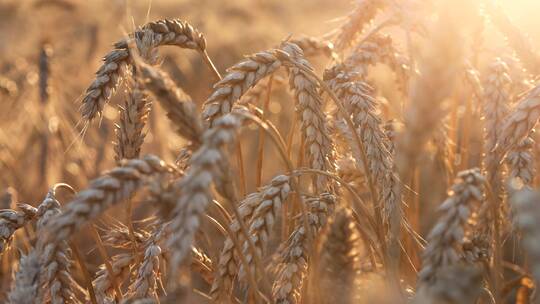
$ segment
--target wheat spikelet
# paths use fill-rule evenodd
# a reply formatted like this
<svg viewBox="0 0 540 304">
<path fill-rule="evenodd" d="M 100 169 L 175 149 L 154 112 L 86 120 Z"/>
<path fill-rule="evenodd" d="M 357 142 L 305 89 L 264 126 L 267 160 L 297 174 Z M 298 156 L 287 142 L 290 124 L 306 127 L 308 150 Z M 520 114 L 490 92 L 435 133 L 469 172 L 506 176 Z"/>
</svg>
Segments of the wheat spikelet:
<svg viewBox="0 0 540 304">
<path fill-rule="evenodd" d="M 309 256 L 311 255 L 310 251 L 312 244 L 308 243 L 307 232 L 303 224 L 296 227 L 290 236 L 280 254 L 276 272 L 276 278 L 273 284 L 273 290 L 272 292 L 275 303 L 300 303 L 301 299 L 300 291 L 303 285 L 303 281 L 307 274 Z M 314 199 L 305 201 L 309 206 L 310 213 L 308 215 L 309 228 L 314 234 L 320 230 L 326 223 L 327 217 L 335 205 L 335 196 L 326 193 Z"/>
<path fill-rule="evenodd" d="M 151 91 L 166 111 L 169 118 L 177 127 L 176 129 L 179 134 L 192 142 L 196 147 L 200 142 L 203 130 L 202 123 L 199 118 L 194 104 L 190 97 L 180 88 L 176 86 L 169 76 L 158 68 L 142 63 L 138 63 L 138 68 L 141 73 L 141 78 L 143 78 L 145 87 Z"/>
<path fill-rule="evenodd" d="M 503 124 L 501 134 L 498 143 L 498 148 L 500 152 L 505 152 L 518 144 L 525 139 L 537 123 L 540 116 L 540 86 L 537 86 L 528 93 L 515 107 L 512 112 L 508 115 Z"/>
<path fill-rule="evenodd" d="M 326 121 L 326 116 L 323 110 L 323 101 L 318 91 L 320 87 L 306 73 L 295 66 L 288 68 L 291 89 L 295 91 L 296 105 L 296 111 L 301 121 L 301 129 L 304 140 L 306 155 L 311 168 L 331 172 L 335 170 L 334 157 L 334 147 L 328 131 L 328 125 Z M 303 57 L 302 50 L 296 45 L 289 43 L 284 43 L 282 49 L 290 55 L 296 63 L 311 70 L 313 69 Z M 328 185 L 328 179 L 320 175 L 316 180 L 316 185 L 319 190 L 324 190 Z"/>
<path fill-rule="evenodd" d="M 119 83 L 122 73 L 121 69 L 125 66 L 130 64 L 131 60 L 129 46 L 129 39 L 125 39 L 115 43 L 115 49 L 107 54 L 103 60 L 103 64 L 96 73 L 96 77 L 92 84 L 87 89 L 82 101 L 81 113 L 84 120 L 90 121 L 100 114 L 104 106 L 109 100 L 116 89 Z M 179 20 L 170 20 L 166 19 L 148 23 L 139 30 L 135 31 L 131 36 L 135 39 L 135 43 L 142 54 L 142 58 L 148 58 L 147 53 L 152 51 L 156 47 L 164 45 L 172 45 L 184 48 L 196 50 L 201 53 L 205 53 L 206 49 L 206 42 L 204 36 L 189 24 Z M 151 41 L 151 46 L 145 45 L 142 49 L 139 47 L 143 41 Z"/>
<path fill-rule="evenodd" d="M 321 294 L 323 297 L 323 303 L 354 303 L 354 290 L 359 269 L 359 260 L 361 252 L 360 245 L 360 237 L 358 228 L 349 209 L 342 208 L 336 211 L 334 218 L 329 224 L 330 225 L 324 239 L 321 251 L 321 276 L 320 274 Z"/>
<path fill-rule="evenodd" d="M 39 299 L 38 297 L 40 274 L 40 267 L 39 258 L 35 252 L 32 252 L 27 255 L 22 257 L 16 277 L 14 285 L 8 296 L 9 302 L 11 304 L 33 304 L 37 303 Z"/>
<path fill-rule="evenodd" d="M 480 80 L 480 73 L 473 67 L 469 65 L 467 65 L 464 71 L 464 81 L 471 91 L 475 101 L 481 102 L 483 100 L 484 96 L 484 90 L 482 84 Z"/>
<path fill-rule="evenodd" d="M 422 268 L 419 274 L 419 281 L 418 283 L 420 288 L 434 286 L 440 274 L 442 274 L 442 268 L 455 265 L 459 263 L 463 255 L 461 246 L 463 245 L 468 233 L 467 229 L 471 219 L 483 198 L 485 178 L 481 175 L 479 169 L 471 169 L 459 173 L 449 193 L 449 197 L 440 205 L 439 210 L 442 214 L 430 232 L 427 237 L 427 244 L 422 255 Z"/>
<path fill-rule="evenodd" d="M 352 43 L 353 43 L 358 33 L 361 33 L 363 29 L 376 15 L 386 4 L 386 0 L 358 0 L 354 9 L 346 18 L 346 21 L 339 27 L 337 36 L 334 43 L 337 51 L 341 52 L 345 49 Z"/>
<path fill-rule="evenodd" d="M 383 129 L 385 134 L 388 139 L 388 144 L 387 149 L 389 153 L 393 155 L 395 154 L 397 137 L 399 133 L 399 130 L 401 130 L 403 126 L 402 123 L 395 119 L 391 119 L 391 120 L 386 121 L 383 126 Z"/>
<path fill-rule="evenodd" d="M 358 188 L 365 187 L 365 174 L 361 170 L 357 168 L 355 159 L 352 155 L 348 154 L 347 155 L 337 160 L 336 164 L 337 168 L 337 175 L 343 180 L 352 186 Z"/>
<path fill-rule="evenodd" d="M 72 267 L 71 252 L 68 242 L 64 240 L 57 245 L 54 254 L 49 254 L 49 249 L 53 249 L 55 245 L 46 245 L 40 261 L 41 272 L 40 279 L 40 296 L 46 288 L 50 291 L 50 302 L 54 304 L 65 303 L 80 303 L 74 293 L 74 288 L 78 286 L 71 274 L 71 265 Z M 55 190 L 51 189 L 43 201 L 39 206 L 37 212 L 38 220 L 37 225 L 39 234 L 55 216 L 61 213 L 60 204 L 55 197 Z M 44 298 L 42 295 L 40 298 Z"/>
<path fill-rule="evenodd" d="M 149 104 L 145 92 L 142 90 L 140 82 L 136 79 L 130 78 L 130 91 L 123 107 L 121 107 L 119 112 L 120 116 L 119 124 L 116 127 L 117 142 L 114 147 L 115 151 L 115 158 L 117 162 L 123 159 L 129 159 L 138 158 L 140 153 L 141 147 L 143 143 L 145 134 L 142 132 L 148 118 L 149 110 Z"/>
<path fill-rule="evenodd" d="M 10 210 L 12 209 L 6 209 L 0 210 L 0 255 L 8 248 L 9 243 L 16 231 L 24 226 L 36 216 L 37 209 L 29 205 L 23 204 L 18 205 L 20 211 Z"/>
</svg>

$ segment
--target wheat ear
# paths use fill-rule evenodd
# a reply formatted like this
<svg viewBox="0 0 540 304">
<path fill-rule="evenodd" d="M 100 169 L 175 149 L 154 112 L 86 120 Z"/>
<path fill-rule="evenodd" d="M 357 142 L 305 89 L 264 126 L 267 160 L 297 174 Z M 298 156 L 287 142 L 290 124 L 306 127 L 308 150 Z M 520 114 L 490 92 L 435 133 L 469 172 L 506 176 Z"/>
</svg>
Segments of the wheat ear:
<svg viewBox="0 0 540 304">
<path fill-rule="evenodd" d="M 527 137 L 538 121 L 540 117 L 540 85 L 530 91 L 515 107 L 505 120 L 503 124 L 501 134 L 497 146 L 499 153 L 503 153 L 516 146 Z"/>
<path fill-rule="evenodd" d="M 34 304 L 38 302 L 38 297 L 40 274 L 40 266 L 39 257 L 34 250 L 27 255 L 22 257 L 20 262 L 19 269 L 16 274 L 15 283 L 8 296 L 9 302 L 11 304 Z"/>
<path fill-rule="evenodd" d="M 177 133 L 189 140 L 196 146 L 200 144 L 203 128 L 202 123 L 197 113 L 195 105 L 189 95 L 184 92 L 181 88 L 177 87 L 167 74 L 157 67 L 153 67 L 147 64 L 140 62 L 138 65 L 145 87 L 153 93 L 157 100 L 167 112 L 167 115 L 176 127 Z"/>
<path fill-rule="evenodd" d="M 123 159 L 129 159 L 138 158 L 140 153 L 145 136 L 143 129 L 148 118 L 149 110 L 149 104 L 146 93 L 142 89 L 141 82 L 137 79 L 130 78 L 130 85 L 127 99 L 124 103 L 119 112 L 120 118 L 118 125 L 116 127 L 116 133 L 117 141 L 114 147 L 115 153 L 115 158 L 117 162 Z"/>
<path fill-rule="evenodd" d="M 303 135 L 306 154 L 310 167 L 314 169 L 333 172 L 335 170 L 334 149 L 333 144 L 328 131 L 328 124 L 326 120 L 326 116 L 323 110 L 323 103 L 321 95 L 319 93 L 319 85 L 303 70 L 294 66 L 288 68 L 291 89 L 295 92 L 296 104 L 296 111 L 301 123 L 301 130 Z M 297 45 L 290 43 L 284 43 L 282 49 L 290 55 L 297 64 L 311 71 L 313 70 L 309 63 L 303 57 L 303 52 Z M 328 187 L 328 181 L 326 177 L 320 176 L 316 179 L 317 189 L 322 192 Z"/>
<path fill-rule="evenodd" d="M 477 168 L 469 170 L 460 172 L 449 193 L 449 197 L 440 205 L 439 210 L 441 214 L 440 218 L 427 236 L 427 244 L 422 255 L 422 268 L 419 274 L 419 287 L 424 287 L 429 288 L 429 286 L 435 285 L 442 268 L 458 264 L 463 257 L 462 246 L 469 233 L 470 221 L 484 198 L 484 187 L 485 179 Z"/>
<path fill-rule="evenodd" d="M 360 234 L 356 223 L 350 210 L 343 208 L 337 211 L 329 225 L 328 231 L 323 240 L 321 251 L 321 259 L 320 263 L 321 271 L 320 278 L 321 290 L 320 294 L 324 297 L 324 303 L 354 303 L 356 279 L 359 271 L 359 261 L 361 250 Z"/>
<path fill-rule="evenodd" d="M 24 226 L 34 218 L 37 212 L 37 209 L 29 205 L 25 204 L 18 204 L 20 211 L 13 210 L 7 209 L 0 210 L 0 255 L 8 248 L 9 243 L 16 231 Z"/>
<path fill-rule="evenodd" d="M 376 183 L 379 195 L 375 198 L 381 201 L 372 202 L 377 208 L 375 212 L 376 218 L 381 219 L 380 224 L 388 227 L 386 235 L 388 239 L 388 253 L 387 262 L 392 264 L 387 266 L 395 274 L 397 270 L 400 250 L 398 244 L 402 218 L 401 195 L 400 183 L 395 168 L 393 156 L 387 149 L 390 144 L 382 128 L 380 119 L 376 114 L 376 102 L 371 96 L 370 88 L 363 83 L 354 81 L 354 75 L 343 71 L 337 67 L 326 72 L 325 76 L 331 87 L 343 102 L 347 110 L 351 114 L 351 119 L 364 147 L 365 158 L 361 155 L 355 154 L 355 160 L 360 168 L 366 159 L 366 167 L 371 177 L 372 183 Z M 382 213 L 377 209 L 382 207 Z"/>
<path fill-rule="evenodd" d="M 233 141 L 235 136 L 235 132 L 240 125 L 240 119 L 231 113 L 220 118 L 214 122 L 214 126 L 206 131 L 203 136 L 203 142 L 201 146 L 192 156 L 189 170 L 181 180 L 179 185 L 182 194 L 177 201 L 174 213 L 174 218 L 171 224 L 171 228 L 174 232 L 168 238 L 168 245 L 171 251 L 171 260 L 169 264 L 171 283 L 177 278 L 178 268 L 190 250 L 194 235 L 199 226 L 200 218 L 212 198 L 212 195 L 210 187 L 213 181 L 218 185 L 223 177 L 223 173 L 220 169 L 228 160 L 221 149 L 224 145 Z"/>
<path fill-rule="evenodd" d="M 132 59 L 130 54 L 129 43 L 130 39 L 124 39 L 114 44 L 114 50 L 108 53 L 103 59 L 103 64 L 96 73 L 96 77 L 92 84 L 87 88 L 82 101 L 81 113 L 85 121 L 90 121 L 102 112 L 104 106 L 110 99 L 117 87 L 122 76 L 122 68 L 131 64 Z M 130 35 L 133 38 L 140 51 L 146 53 L 150 52 L 155 48 L 164 45 L 172 45 L 184 48 L 196 50 L 204 56 L 206 55 L 206 41 L 203 35 L 187 23 L 177 19 L 171 20 L 166 19 L 148 23 L 141 28 Z M 139 47 L 143 41 L 151 41 L 151 45 L 145 45 L 142 49 Z M 145 53 L 142 58 L 147 57 Z"/>
<path fill-rule="evenodd" d="M 537 283 L 540 282 L 540 249 L 538 245 L 539 244 L 540 228 L 540 213 L 537 207 L 540 200 L 540 194 L 536 191 L 534 191 L 526 187 L 516 192 L 512 193 L 510 201 L 515 212 L 513 222 L 516 227 L 523 233 L 523 246 L 527 253 L 529 259 L 528 264 L 530 265 L 531 273 Z"/>
<path fill-rule="evenodd" d="M 49 254 L 49 249 L 53 249 L 55 245 L 45 245 L 45 249 L 40 261 L 41 272 L 40 279 L 40 294 L 48 289 L 50 294 L 50 300 L 52 304 L 69 303 L 80 303 L 74 293 L 74 288 L 78 286 L 71 274 L 71 268 L 72 264 L 71 253 L 67 240 L 63 240 L 56 245 L 56 249 L 53 254 Z M 38 233 L 42 233 L 44 227 L 46 227 L 54 217 L 61 213 L 60 204 L 55 197 L 55 191 L 53 187 L 48 193 L 45 199 L 38 207 L 37 215 L 39 218 L 37 223 Z"/>
<path fill-rule="evenodd" d="M 299 224 L 294 230 L 285 244 L 280 254 L 276 272 L 276 278 L 273 284 L 272 293 L 275 303 L 301 303 L 301 291 L 303 286 L 303 282 L 307 275 L 308 267 L 313 244 L 308 243 L 307 232 L 303 224 Z M 304 201 L 309 205 L 310 212 L 308 216 L 309 222 L 309 227 L 315 235 L 326 224 L 327 218 L 331 213 L 335 205 L 336 198 L 332 194 L 325 193 L 319 197 Z"/>
<path fill-rule="evenodd" d="M 363 28 L 367 25 L 386 4 L 386 0 L 358 0 L 354 10 L 346 17 L 346 21 L 338 28 L 337 36 L 334 43 L 338 51 L 341 52 L 345 49 L 352 43 L 353 43 L 358 34 L 362 32 Z"/>
</svg>

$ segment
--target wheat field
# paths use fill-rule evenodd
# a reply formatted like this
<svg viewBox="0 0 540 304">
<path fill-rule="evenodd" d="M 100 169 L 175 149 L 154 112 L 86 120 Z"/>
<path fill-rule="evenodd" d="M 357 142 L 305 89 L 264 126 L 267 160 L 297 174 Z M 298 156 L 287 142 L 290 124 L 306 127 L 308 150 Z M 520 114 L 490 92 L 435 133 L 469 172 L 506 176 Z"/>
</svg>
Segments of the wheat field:
<svg viewBox="0 0 540 304">
<path fill-rule="evenodd" d="M 288 0 L 110 0 L 0 0 L 0 130 L 0 303 L 25 304 L 196 303 L 401 304 L 473 304 L 540 303 L 540 178 L 536 178 L 540 161 L 540 138 L 535 129 L 540 117 L 540 21 L 536 17 L 540 4 L 537 0 Z"/>
</svg>

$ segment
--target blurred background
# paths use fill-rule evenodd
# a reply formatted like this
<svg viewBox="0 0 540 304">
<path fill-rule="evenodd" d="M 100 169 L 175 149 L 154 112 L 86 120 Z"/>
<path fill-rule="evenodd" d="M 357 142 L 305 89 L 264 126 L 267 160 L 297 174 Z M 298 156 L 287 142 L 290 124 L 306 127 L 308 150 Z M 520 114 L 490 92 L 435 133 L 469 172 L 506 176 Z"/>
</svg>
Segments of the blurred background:
<svg viewBox="0 0 540 304">
<path fill-rule="evenodd" d="M 0 101 L 4 109 L 0 114 L 0 190 L 18 194 L 17 200 L 37 205 L 50 185 L 59 182 L 67 182 L 79 190 L 92 178 L 115 164 L 113 156 L 114 126 L 118 113 L 118 106 L 125 99 L 125 94 L 116 94 L 105 111 L 101 122 L 90 125 L 83 137 L 78 110 L 83 92 L 91 82 L 103 56 L 111 49 L 112 44 L 148 21 L 166 18 L 178 18 L 189 22 L 206 36 L 210 56 L 221 72 L 241 59 L 243 55 L 270 48 L 292 35 L 299 38 L 303 35 L 320 37 L 331 32 L 351 10 L 353 6 L 350 0 L 239 0 L 235 1 L 215 0 L 108 0 L 83 1 L 69 0 L 0 0 Z M 214 78 L 195 52 L 166 47 L 160 49 L 162 67 L 200 106 L 210 93 Z M 163 113 L 156 104 L 152 113 L 142 154 L 155 153 L 169 161 L 173 160 L 183 142 L 171 129 Z M 540 43 L 540 18 L 531 18 L 531 12 L 540 11 L 540 0 L 505 0 L 500 2 L 516 26 L 526 31 L 535 47 Z M 484 37 L 489 48 L 483 50 L 489 59 L 509 53 L 503 38 L 487 21 Z M 287 107 L 290 96 L 285 92 L 287 85 L 277 87 L 276 103 L 272 108 L 277 118 L 280 111 L 292 111 L 292 107 Z M 381 97 L 391 100 L 397 97 L 394 86 L 384 86 L 386 73 L 372 73 L 378 79 Z M 46 58 L 46 98 L 40 91 L 40 58 Z M 329 59 L 313 58 L 314 65 L 320 73 Z M 392 36 L 404 53 L 404 42 L 399 40 L 401 34 Z M 276 168 L 264 168 L 267 179 L 275 174 Z M 289 120 L 275 122 L 286 129 Z M 123 93 L 125 88 L 121 85 L 119 91 Z"/>
</svg>

